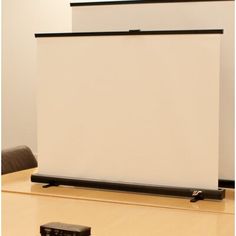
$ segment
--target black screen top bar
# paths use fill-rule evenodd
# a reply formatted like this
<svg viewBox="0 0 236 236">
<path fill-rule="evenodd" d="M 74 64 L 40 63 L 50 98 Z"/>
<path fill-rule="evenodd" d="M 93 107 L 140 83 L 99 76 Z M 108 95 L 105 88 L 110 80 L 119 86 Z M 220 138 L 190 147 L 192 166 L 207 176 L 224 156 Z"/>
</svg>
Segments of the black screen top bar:
<svg viewBox="0 0 236 236">
<path fill-rule="evenodd" d="M 72 7 L 81 6 L 87 6 L 104 5 L 117 5 L 134 4 L 145 4 L 162 3 L 170 3 L 187 2 L 206 2 L 223 1 L 235 1 L 233 0 L 145 0 L 127 0 L 121 1 L 123 0 L 120 0 L 116 1 L 105 1 L 87 2 L 78 2 L 70 3 L 71 8 Z"/>
<path fill-rule="evenodd" d="M 138 30 L 122 31 L 118 31 L 98 32 L 77 32 L 57 33 L 36 33 L 35 36 L 36 38 L 47 37 L 76 37 L 95 36 L 113 36 L 132 35 L 163 35 L 192 34 L 223 34 L 223 29 L 206 29 L 202 30 L 171 30 L 151 31 L 142 31 Z"/>
</svg>

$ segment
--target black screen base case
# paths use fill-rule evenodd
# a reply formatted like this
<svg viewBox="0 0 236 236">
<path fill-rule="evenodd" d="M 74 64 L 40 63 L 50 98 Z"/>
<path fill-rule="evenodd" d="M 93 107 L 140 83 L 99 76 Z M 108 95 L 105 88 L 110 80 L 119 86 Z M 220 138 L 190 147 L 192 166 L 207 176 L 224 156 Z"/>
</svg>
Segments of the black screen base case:
<svg viewBox="0 0 236 236">
<path fill-rule="evenodd" d="M 221 200 L 225 198 L 225 189 L 220 189 L 215 190 L 207 189 L 192 188 L 174 187 L 169 186 L 147 185 L 135 184 L 131 183 L 119 182 L 113 182 L 93 180 L 72 178 L 66 177 L 60 177 L 48 175 L 37 174 L 33 174 L 31 177 L 31 181 L 37 183 L 44 183 L 47 187 L 63 185 L 68 186 L 83 187 L 88 188 L 103 189 L 119 191 L 131 192 L 151 194 L 158 195 L 172 196 L 192 198 L 196 197 L 196 193 L 200 193 L 202 197 L 197 200 L 210 199 L 217 200 Z"/>
</svg>

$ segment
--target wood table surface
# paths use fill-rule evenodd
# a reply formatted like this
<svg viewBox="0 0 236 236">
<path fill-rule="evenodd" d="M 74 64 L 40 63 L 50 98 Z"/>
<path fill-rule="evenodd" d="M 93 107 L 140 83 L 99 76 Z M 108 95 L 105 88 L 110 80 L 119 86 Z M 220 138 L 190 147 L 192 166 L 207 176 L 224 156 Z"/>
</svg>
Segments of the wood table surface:
<svg viewBox="0 0 236 236">
<path fill-rule="evenodd" d="M 42 184 L 31 183 L 30 178 L 31 174 L 37 172 L 37 169 L 31 169 L 2 176 L 2 236 L 22 235 L 27 236 L 40 235 L 39 230 L 40 225 L 53 221 L 57 221 L 65 223 L 85 225 L 92 227 L 92 235 L 101 236 L 142 236 L 176 235 L 182 236 L 189 235 L 193 236 L 197 235 L 216 236 L 229 236 L 234 235 L 234 191 L 227 189 L 225 199 L 221 201 L 204 200 L 194 203 L 190 203 L 188 198 L 177 198 L 143 194 L 112 191 L 61 186 L 57 187 L 42 188 Z"/>
</svg>

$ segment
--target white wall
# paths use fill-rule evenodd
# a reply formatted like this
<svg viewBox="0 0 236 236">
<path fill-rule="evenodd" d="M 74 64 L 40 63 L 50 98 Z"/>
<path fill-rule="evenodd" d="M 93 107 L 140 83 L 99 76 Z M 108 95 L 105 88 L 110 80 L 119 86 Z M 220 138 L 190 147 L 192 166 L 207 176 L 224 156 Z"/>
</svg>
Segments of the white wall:
<svg viewBox="0 0 236 236">
<path fill-rule="evenodd" d="M 37 32 L 49 31 L 53 32 L 71 31 L 71 9 L 69 5 L 70 0 L 2 0 L 2 41 L 3 45 L 2 50 L 2 141 L 2 147 L 5 148 L 23 144 L 28 145 L 35 153 L 37 152 L 36 137 L 36 103 L 35 99 L 36 89 L 36 82 L 35 78 L 36 70 L 36 41 L 33 34 Z M 234 179 L 234 124 L 233 109 L 234 93 L 233 89 L 234 85 L 234 78 L 223 78 L 221 81 L 221 104 L 220 149 L 220 178 L 230 179 Z"/>
<path fill-rule="evenodd" d="M 69 5 L 69 0 L 20 0 L 2 0 L 2 41 L 3 45 L 2 58 L 3 63 L 2 66 L 2 148 L 6 148 L 24 144 L 29 146 L 37 154 L 36 111 L 36 40 L 34 37 L 34 32 L 61 31 L 71 31 L 71 9 Z"/>
</svg>

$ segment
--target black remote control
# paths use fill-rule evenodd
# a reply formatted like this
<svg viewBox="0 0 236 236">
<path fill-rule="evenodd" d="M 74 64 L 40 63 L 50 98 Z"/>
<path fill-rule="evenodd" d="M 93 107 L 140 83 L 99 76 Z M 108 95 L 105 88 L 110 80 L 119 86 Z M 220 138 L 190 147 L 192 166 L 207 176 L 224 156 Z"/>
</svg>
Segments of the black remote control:
<svg viewBox="0 0 236 236">
<path fill-rule="evenodd" d="M 91 234 L 91 228 L 86 226 L 76 225 L 68 224 L 57 222 L 52 222 L 40 226 L 40 230 L 41 236 L 90 236 Z"/>
</svg>

